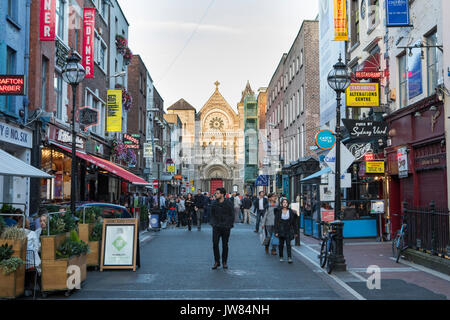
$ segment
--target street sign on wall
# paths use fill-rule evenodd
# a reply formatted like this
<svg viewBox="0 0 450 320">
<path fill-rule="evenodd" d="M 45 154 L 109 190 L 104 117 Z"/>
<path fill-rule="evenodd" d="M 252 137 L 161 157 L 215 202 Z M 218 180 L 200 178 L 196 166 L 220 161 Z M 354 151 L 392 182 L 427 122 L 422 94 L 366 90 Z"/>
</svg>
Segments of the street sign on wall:
<svg viewBox="0 0 450 320">
<path fill-rule="evenodd" d="M 386 27 L 393 27 L 410 26 L 409 4 L 409 0 L 386 0 Z"/>
<path fill-rule="evenodd" d="M 367 161 L 366 164 L 366 173 L 384 173 L 385 171 L 384 161 Z"/>
</svg>

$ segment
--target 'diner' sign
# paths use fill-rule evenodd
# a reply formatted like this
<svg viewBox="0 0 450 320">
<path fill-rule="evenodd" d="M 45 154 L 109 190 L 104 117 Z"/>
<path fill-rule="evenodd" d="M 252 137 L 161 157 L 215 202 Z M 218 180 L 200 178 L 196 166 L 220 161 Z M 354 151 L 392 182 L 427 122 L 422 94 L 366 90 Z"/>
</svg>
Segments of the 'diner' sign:
<svg viewBox="0 0 450 320">
<path fill-rule="evenodd" d="M 347 107 L 379 107 L 379 83 L 353 83 L 347 89 L 346 97 Z"/>
<path fill-rule="evenodd" d="M 331 150 L 334 146 L 336 142 L 336 137 L 334 132 L 330 130 L 327 129 L 319 131 L 315 138 L 316 144 L 320 149 L 327 150 Z"/>
</svg>

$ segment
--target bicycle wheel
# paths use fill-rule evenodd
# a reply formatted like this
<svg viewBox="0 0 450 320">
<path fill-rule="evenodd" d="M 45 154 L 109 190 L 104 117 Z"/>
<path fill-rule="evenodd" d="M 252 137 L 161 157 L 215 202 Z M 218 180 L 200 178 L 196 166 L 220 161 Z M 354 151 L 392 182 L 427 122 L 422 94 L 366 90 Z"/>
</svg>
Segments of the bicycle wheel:
<svg viewBox="0 0 450 320">
<path fill-rule="evenodd" d="M 327 260 L 327 239 L 324 239 L 322 243 L 319 257 L 320 261 L 320 264 L 321 268 L 324 268 L 326 264 Z"/>
<path fill-rule="evenodd" d="M 331 240 L 330 247 L 330 248 L 327 254 L 327 258 L 326 267 L 328 274 L 332 274 L 331 273 L 334 267 L 334 261 L 337 249 L 335 240 Z"/>
<path fill-rule="evenodd" d="M 399 234 L 398 232 L 392 240 L 392 255 L 395 259 L 397 256 L 398 250 L 397 243 L 398 245 Z"/>
<path fill-rule="evenodd" d="M 402 252 L 404 248 L 404 237 L 402 234 L 400 237 L 399 245 L 397 249 L 396 263 L 398 263 Z"/>
</svg>

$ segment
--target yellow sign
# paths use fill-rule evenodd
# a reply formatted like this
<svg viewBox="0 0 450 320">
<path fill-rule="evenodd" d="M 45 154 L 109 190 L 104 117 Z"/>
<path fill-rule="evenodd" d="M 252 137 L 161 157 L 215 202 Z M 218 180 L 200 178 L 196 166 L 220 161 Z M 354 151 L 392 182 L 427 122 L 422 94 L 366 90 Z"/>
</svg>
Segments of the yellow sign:
<svg viewBox="0 0 450 320">
<path fill-rule="evenodd" d="M 334 0 L 334 14 L 335 32 L 335 36 L 334 40 L 337 41 L 348 41 L 347 21 L 346 8 L 346 0 Z"/>
<path fill-rule="evenodd" d="M 107 90 L 107 125 L 106 132 L 122 132 L 122 90 Z"/>
<path fill-rule="evenodd" d="M 175 166 L 173 165 L 169 165 L 168 168 L 168 172 L 174 173 L 175 171 Z"/>
<path fill-rule="evenodd" d="M 192 187 L 192 191 L 195 191 L 195 187 Z"/>
<path fill-rule="evenodd" d="M 379 83 L 352 83 L 348 88 L 346 94 L 346 102 L 348 107 L 379 107 Z"/>
<path fill-rule="evenodd" d="M 366 173 L 384 173 L 385 171 L 385 166 L 384 161 L 367 161 L 366 164 Z"/>
</svg>

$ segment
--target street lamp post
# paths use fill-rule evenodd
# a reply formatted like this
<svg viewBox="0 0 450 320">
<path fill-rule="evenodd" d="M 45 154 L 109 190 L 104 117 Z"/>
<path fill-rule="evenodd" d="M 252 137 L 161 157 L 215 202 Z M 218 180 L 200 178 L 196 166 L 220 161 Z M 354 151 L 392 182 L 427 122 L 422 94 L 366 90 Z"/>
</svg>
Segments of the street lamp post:
<svg viewBox="0 0 450 320">
<path fill-rule="evenodd" d="M 76 158 L 76 133 L 75 126 L 76 104 L 76 94 L 77 86 L 84 80 L 86 72 L 84 68 L 80 63 L 80 58 L 72 53 L 62 71 L 62 76 L 65 82 L 71 85 L 72 89 L 73 98 L 72 119 L 72 161 L 71 184 L 71 213 L 74 214 L 75 212 L 75 207 L 77 191 L 77 182 L 78 174 Z"/>
<path fill-rule="evenodd" d="M 343 222 L 340 221 L 342 216 L 341 211 L 341 172 L 340 163 L 341 161 L 340 156 L 341 152 L 340 148 L 341 140 L 341 128 L 340 124 L 341 118 L 341 94 L 344 93 L 350 84 L 351 80 L 347 67 L 343 62 L 342 63 L 341 54 L 338 61 L 330 72 L 327 79 L 329 86 L 337 93 L 336 122 L 336 150 L 335 173 L 335 219 L 340 219 L 332 223 L 337 227 L 337 251 L 335 261 L 336 270 L 346 270 L 345 260 L 343 254 Z"/>
</svg>

